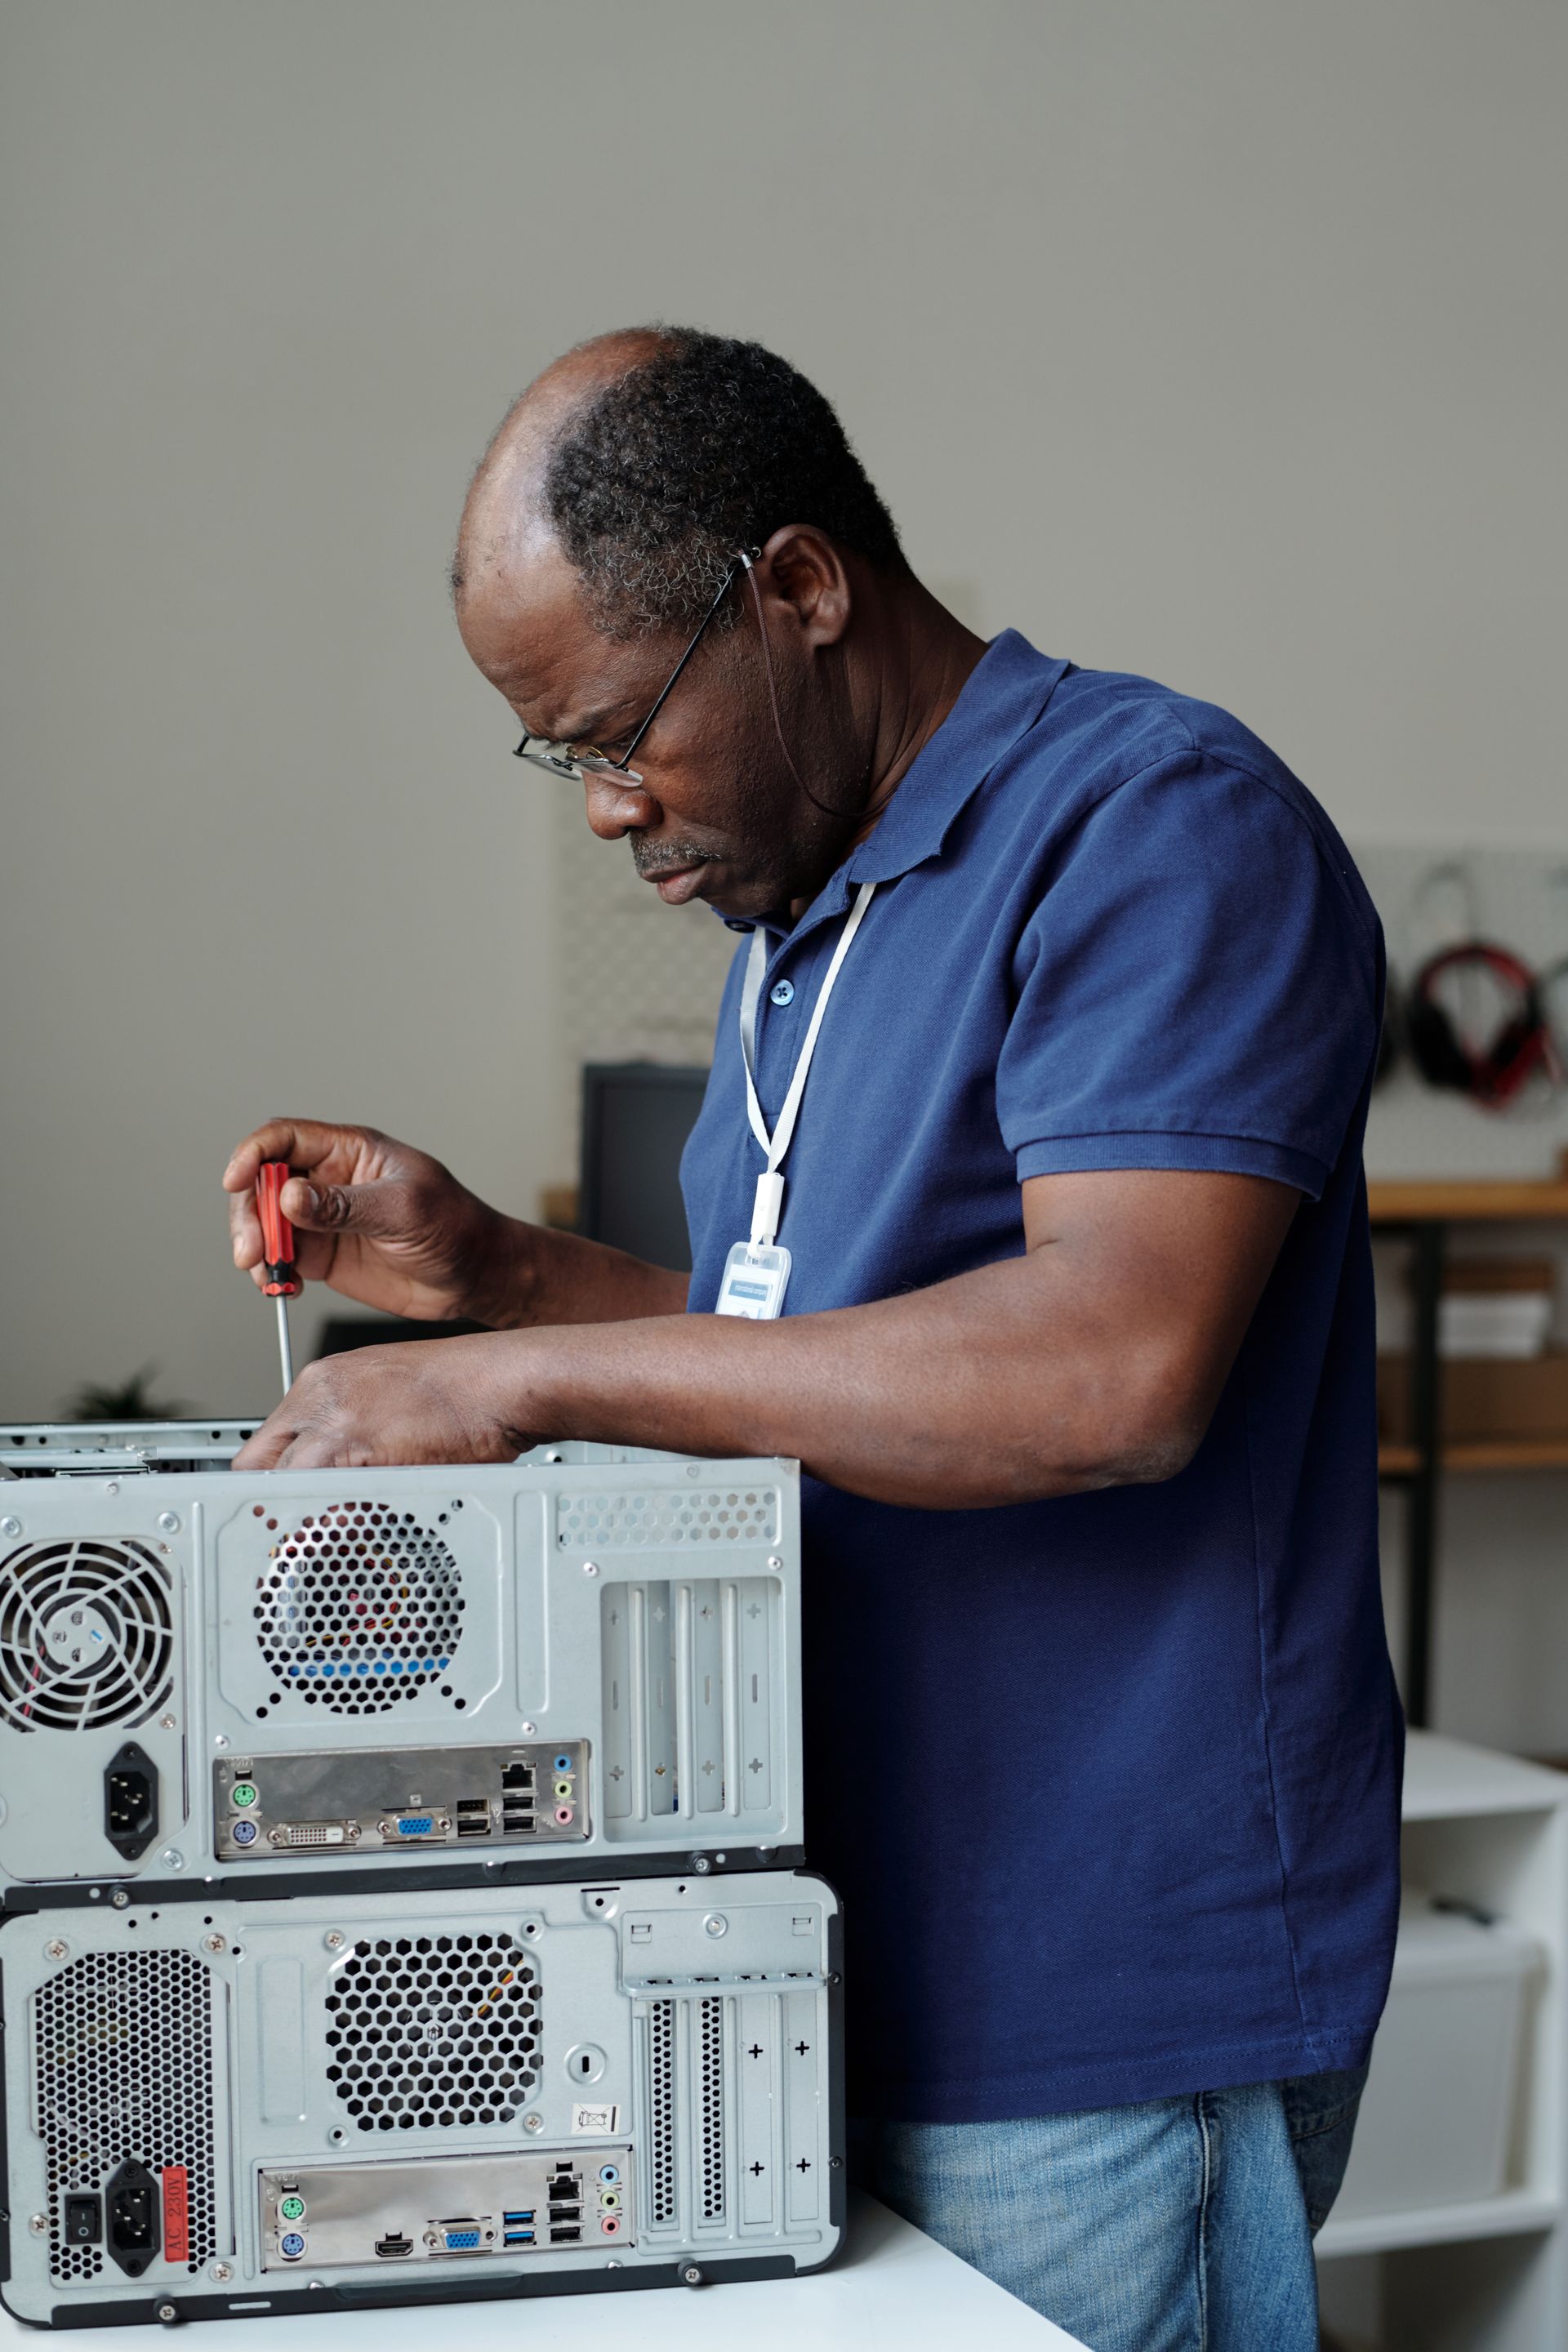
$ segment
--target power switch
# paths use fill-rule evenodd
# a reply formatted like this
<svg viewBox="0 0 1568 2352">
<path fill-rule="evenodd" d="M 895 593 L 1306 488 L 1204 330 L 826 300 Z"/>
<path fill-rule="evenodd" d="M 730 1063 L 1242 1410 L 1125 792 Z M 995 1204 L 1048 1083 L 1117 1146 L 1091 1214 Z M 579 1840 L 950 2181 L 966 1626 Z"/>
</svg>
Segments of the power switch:
<svg viewBox="0 0 1568 2352">
<path fill-rule="evenodd" d="M 98 2195 L 75 2195 L 67 2197 L 65 2203 L 64 2240 L 68 2246 L 94 2245 L 100 2242 L 102 2233 L 101 2205 Z"/>
</svg>

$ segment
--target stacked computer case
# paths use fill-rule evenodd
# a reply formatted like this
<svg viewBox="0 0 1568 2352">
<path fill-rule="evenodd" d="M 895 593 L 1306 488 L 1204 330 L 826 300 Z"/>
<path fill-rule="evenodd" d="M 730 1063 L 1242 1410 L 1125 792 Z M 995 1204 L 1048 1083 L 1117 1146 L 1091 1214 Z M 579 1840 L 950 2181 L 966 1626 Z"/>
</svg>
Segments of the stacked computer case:
<svg viewBox="0 0 1568 2352">
<path fill-rule="evenodd" d="M 508 1466 L 242 1474 L 229 1467 L 250 1423 L 0 1428 L 0 1975 L 7 2217 L 0 2225 L 0 2298 L 23 2321 L 76 2326 L 792 2275 L 832 2258 L 844 2206 L 838 1906 L 803 1865 L 798 1472 L 793 1462 L 695 1460 L 588 1444 L 542 1447 Z"/>
</svg>

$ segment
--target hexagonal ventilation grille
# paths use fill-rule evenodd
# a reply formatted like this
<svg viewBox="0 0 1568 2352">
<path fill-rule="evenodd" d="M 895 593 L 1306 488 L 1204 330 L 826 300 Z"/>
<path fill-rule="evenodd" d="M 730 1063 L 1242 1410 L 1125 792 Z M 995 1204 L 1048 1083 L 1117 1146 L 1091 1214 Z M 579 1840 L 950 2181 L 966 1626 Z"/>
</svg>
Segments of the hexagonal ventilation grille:
<svg viewBox="0 0 1568 2352">
<path fill-rule="evenodd" d="M 121 1722 L 139 1723 L 163 1703 L 169 1691 L 174 1650 L 170 1570 L 155 1551 L 134 1540 L 67 1539 L 25 1547 L 0 1562 L 0 1716 L 16 1730 L 79 1729 Z"/>
<path fill-rule="evenodd" d="M 660 1491 L 639 1493 L 561 1494 L 557 1499 L 557 1547 L 601 1550 L 664 1545 L 691 1547 L 742 1541 L 762 1544 L 778 1540 L 779 1491 L 764 1487 L 706 1492 Z"/>
<path fill-rule="evenodd" d="M 332 2054 L 326 2072 L 338 2097 L 363 2133 L 510 2124 L 538 2079 L 542 2030 L 540 1989 L 534 1964 L 510 1935 L 482 1933 L 362 1939 L 338 1970 L 326 2002 L 330 2021 L 326 2039 Z"/>
<path fill-rule="evenodd" d="M 188 2270 L 195 2274 L 214 2253 L 216 2242 L 212 2043 L 213 1979 L 209 1970 L 190 1952 L 152 1950 L 88 1953 L 40 1986 L 32 2001 L 36 2126 L 47 2149 L 51 2272 L 60 2281 L 98 2276 L 104 2262 L 99 2247 L 68 2247 L 60 2234 L 67 2193 L 100 2193 L 122 2163 L 132 2158 L 153 2170 L 181 2165 L 188 2174 L 189 2231 Z"/>
<path fill-rule="evenodd" d="M 257 1580 L 256 1622 L 259 1651 L 279 1690 L 339 1714 L 359 1716 L 386 1711 L 448 1674 L 460 1637 L 463 1603 L 459 1567 L 441 1537 L 409 1513 L 366 1502 L 342 1504 L 310 1517 L 270 1545 L 267 1569 Z"/>
</svg>

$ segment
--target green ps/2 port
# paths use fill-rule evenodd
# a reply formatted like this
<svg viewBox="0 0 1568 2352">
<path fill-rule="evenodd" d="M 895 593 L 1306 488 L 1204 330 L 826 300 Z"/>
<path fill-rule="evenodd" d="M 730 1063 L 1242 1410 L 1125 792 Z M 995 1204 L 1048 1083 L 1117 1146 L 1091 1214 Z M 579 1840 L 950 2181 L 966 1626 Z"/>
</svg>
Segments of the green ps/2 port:
<svg viewBox="0 0 1568 2352">
<path fill-rule="evenodd" d="M 256 1805 L 258 1800 L 258 1790 L 256 1785 L 250 1781 L 241 1780 L 235 1784 L 231 1793 L 233 1805 L 237 1808 L 247 1809 Z"/>
<path fill-rule="evenodd" d="M 303 2218 L 306 2210 L 305 2200 L 297 2194 L 290 2194 L 279 2200 L 279 2211 L 280 2218 L 286 2221 L 294 2222 Z"/>
</svg>

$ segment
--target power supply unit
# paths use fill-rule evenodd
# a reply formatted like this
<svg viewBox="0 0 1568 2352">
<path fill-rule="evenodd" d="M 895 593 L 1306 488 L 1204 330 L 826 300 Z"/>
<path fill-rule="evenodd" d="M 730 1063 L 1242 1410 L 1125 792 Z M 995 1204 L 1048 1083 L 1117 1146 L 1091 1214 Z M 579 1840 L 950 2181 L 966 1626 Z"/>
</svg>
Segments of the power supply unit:
<svg viewBox="0 0 1568 2352">
<path fill-rule="evenodd" d="M 798 1864 L 801 1850 L 798 1465 L 784 1460 L 713 1462 L 583 1443 L 542 1447 L 507 1466 L 241 1474 L 228 1466 L 250 1424 L 171 1424 L 0 1430 L 0 1911 L 100 1901 L 114 1887 L 167 1902 L 390 1884 L 446 1888 L 679 1869 L 700 1873 Z"/>
<path fill-rule="evenodd" d="M 0 2299 L 22 2321 L 76 2327 L 783 2276 L 822 2266 L 837 2248 L 844 2206 L 837 1905 L 821 1880 L 781 1871 L 440 1891 L 415 1900 L 382 1883 L 285 1898 L 51 1909 L 9 1920 L 0 1932 L 9 2219 L 0 2229 Z"/>
</svg>

